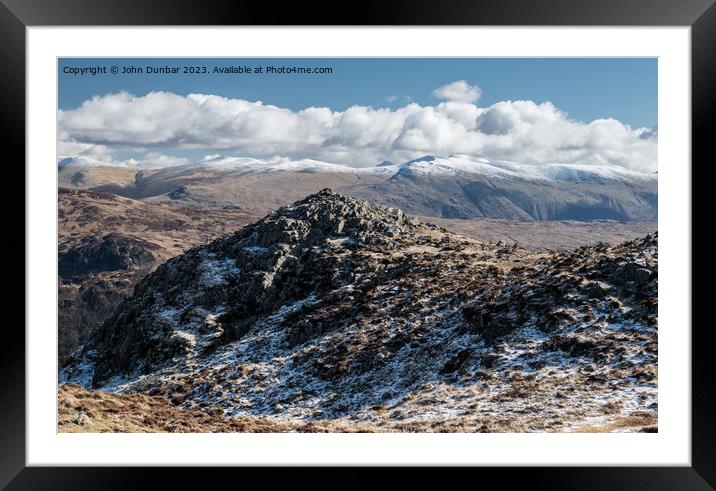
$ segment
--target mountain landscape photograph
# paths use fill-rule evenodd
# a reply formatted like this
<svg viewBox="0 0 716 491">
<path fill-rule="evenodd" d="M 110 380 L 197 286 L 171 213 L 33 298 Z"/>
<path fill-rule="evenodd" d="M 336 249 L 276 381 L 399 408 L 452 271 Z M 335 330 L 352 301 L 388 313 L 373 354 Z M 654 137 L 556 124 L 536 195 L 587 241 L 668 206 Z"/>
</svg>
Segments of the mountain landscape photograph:
<svg viewBox="0 0 716 491">
<path fill-rule="evenodd" d="M 658 179 L 657 60 L 648 58 L 530 59 L 510 58 L 60 59 L 57 158 L 58 373 L 57 432 L 486 432 L 658 432 Z"/>
</svg>

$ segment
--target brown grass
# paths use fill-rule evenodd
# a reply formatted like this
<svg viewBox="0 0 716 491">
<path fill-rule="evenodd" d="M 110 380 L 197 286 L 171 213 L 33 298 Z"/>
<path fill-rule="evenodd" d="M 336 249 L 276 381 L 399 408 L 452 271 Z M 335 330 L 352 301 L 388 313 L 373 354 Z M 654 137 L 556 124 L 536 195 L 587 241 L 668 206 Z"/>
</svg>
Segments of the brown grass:
<svg viewBox="0 0 716 491">
<path fill-rule="evenodd" d="M 282 421 L 265 417 L 255 417 L 251 416 L 226 418 L 210 408 L 205 412 L 201 410 L 183 409 L 173 406 L 169 400 L 163 397 L 138 394 L 121 395 L 87 390 L 73 383 L 59 386 L 58 395 L 58 432 L 68 433 L 79 432 L 102 433 L 106 432 L 125 433 L 186 432 L 190 433 L 221 432 L 362 432 L 372 431 L 367 427 L 359 424 L 333 420 L 324 422 Z"/>
<path fill-rule="evenodd" d="M 58 432 L 67 433 L 81 432 L 98 433 L 168 433 L 247 432 L 255 433 L 318 432 L 358 433 L 379 432 L 509 432 L 560 431 L 559 421 L 548 427 L 535 421 L 531 423 L 508 417 L 459 418 L 407 421 L 389 419 L 389 415 L 372 422 L 358 423 L 343 419 L 329 419 L 317 421 L 287 420 L 257 416 L 223 417 L 220 412 L 208 407 L 203 410 L 195 409 L 183 409 L 175 406 L 165 397 L 140 394 L 114 394 L 88 390 L 73 384 L 59 386 L 58 397 L 59 406 L 58 421 Z M 626 416 L 616 416 L 604 424 L 589 424 L 576 427 L 573 432 L 656 431 L 657 418 L 653 415 L 645 412 Z"/>
<path fill-rule="evenodd" d="M 576 427 L 574 431 L 580 433 L 595 433 L 618 432 L 632 431 L 657 432 L 657 416 L 651 413 L 643 412 L 638 412 L 631 415 L 625 416 L 617 416 L 606 422 L 598 424 L 587 424 Z"/>
</svg>

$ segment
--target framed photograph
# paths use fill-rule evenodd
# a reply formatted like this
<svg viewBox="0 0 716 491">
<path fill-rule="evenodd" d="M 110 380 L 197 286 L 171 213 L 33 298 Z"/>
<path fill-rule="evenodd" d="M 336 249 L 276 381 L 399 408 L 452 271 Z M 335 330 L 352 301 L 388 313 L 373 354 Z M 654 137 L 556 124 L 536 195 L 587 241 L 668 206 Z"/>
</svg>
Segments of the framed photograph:
<svg viewBox="0 0 716 491">
<path fill-rule="evenodd" d="M 693 322 L 710 292 L 712 242 L 695 228 L 708 178 L 692 179 L 693 162 L 705 159 L 716 84 L 716 9 L 711 1 L 603 3 L 565 1 L 375 6 L 351 17 L 318 19 L 303 11 L 180 2 L 2 2 L 4 90 L 3 117 L 7 143 L 19 156 L 6 164 L 8 184 L 25 182 L 24 196 L 7 192 L 8 230 L 26 230 L 4 240 L 7 257 L 25 256 L 24 284 L 25 330 L 14 329 L 3 373 L 1 484 L 9 489 L 126 487 L 151 466 L 479 466 L 492 473 L 508 465 L 538 488 L 621 489 L 711 489 L 716 481 L 708 323 Z M 10 318 L 18 317 L 19 298 L 7 306 Z"/>
</svg>

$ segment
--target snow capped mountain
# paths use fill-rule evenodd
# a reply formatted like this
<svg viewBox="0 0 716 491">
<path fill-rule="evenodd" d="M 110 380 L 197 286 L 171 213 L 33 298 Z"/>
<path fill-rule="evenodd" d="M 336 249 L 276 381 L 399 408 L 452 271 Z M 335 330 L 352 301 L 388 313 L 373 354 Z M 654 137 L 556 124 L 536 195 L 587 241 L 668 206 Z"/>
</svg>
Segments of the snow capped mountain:
<svg viewBox="0 0 716 491">
<path fill-rule="evenodd" d="M 227 157 L 217 155 L 194 164 L 189 164 L 183 168 L 190 168 L 205 167 L 228 172 L 238 171 L 243 173 L 262 174 L 280 172 L 325 173 L 337 173 L 358 174 L 391 175 L 397 171 L 398 167 L 392 164 L 373 167 L 358 168 L 311 159 L 300 159 L 296 160 L 284 159 L 274 159 L 264 160 L 247 157 Z"/>
<path fill-rule="evenodd" d="M 447 157 L 437 157 L 428 155 L 406 162 L 399 166 L 400 172 L 406 175 L 452 176 L 470 174 L 478 174 L 490 177 L 497 177 L 516 178 L 521 176 L 516 172 L 503 169 L 491 164 L 489 160 L 480 158 L 475 159 L 471 159 L 464 157 L 451 156 Z"/>
<path fill-rule="evenodd" d="M 360 197 L 398 207 L 411 214 L 447 218 L 493 218 L 527 220 L 579 220 L 654 221 L 657 215 L 657 175 L 640 173 L 612 165 L 589 165 L 557 164 L 529 165 L 464 156 L 437 157 L 428 155 L 396 166 L 396 173 L 384 182 L 351 191 Z"/>
<path fill-rule="evenodd" d="M 446 157 L 437 157 L 428 155 L 404 163 L 398 166 L 399 172 L 406 174 L 440 176 L 479 175 L 487 177 L 557 181 L 586 181 L 610 179 L 626 181 L 655 179 L 653 175 L 634 171 L 614 165 L 558 164 L 529 165 L 506 161 L 490 160 L 484 158 L 453 155 Z"/>
<path fill-rule="evenodd" d="M 279 158 L 265 160 L 248 157 L 230 157 L 219 155 L 211 155 L 198 162 L 170 167 L 174 172 L 195 169 L 210 169 L 214 171 L 226 173 L 265 174 L 279 172 L 324 173 L 338 173 L 364 175 L 382 175 L 388 177 L 398 173 L 405 175 L 434 176 L 461 176 L 478 175 L 490 178 L 582 182 L 608 180 L 632 181 L 637 180 L 656 180 L 656 173 L 651 174 L 638 172 L 614 165 L 558 164 L 529 165 L 470 156 L 454 155 L 443 157 L 428 155 L 398 164 L 389 161 L 385 161 L 372 167 L 354 167 L 311 159 L 299 159 L 295 160 Z M 96 166 L 109 166 L 113 164 L 84 156 L 60 158 L 57 165 L 59 170 L 69 167 Z"/>
<path fill-rule="evenodd" d="M 459 176 L 478 175 L 493 178 L 558 181 L 600 181 L 606 179 L 626 181 L 655 179 L 654 174 L 641 173 L 613 165 L 559 164 L 529 165 L 470 156 L 452 155 L 445 157 L 428 155 L 398 164 L 385 161 L 373 167 L 353 167 L 310 159 L 291 160 L 287 159 L 274 159 L 266 160 L 244 157 L 235 157 L 213 156 L 189 167 L 197 166 L 254 173 L 289 172 L 326 173 L 348 173 L 382 175 L 390 176 L 399 173 L 406 175 L 437 176 Z"/>
<path fill-rule="evenodd" d="M 84 157 L 62 160 L 59 165 L 61 185 L 111 192 L 135 199 L 151 199 L 173 203 L 236 208 L 266 212 L 323 188 L 330 187 L 353 196 L 400 208 L 412 214 L 445 218 L 493 218 L 527 220 L 579 220 L 656 221 L 658 175 L 637 172 L 613 165 L 587 165 L 559 164 L 529 165 L 462 155 L 442 157 L 428 155 L 399 164 L 387 162 L 369 167 L 353 167 L 310 159 L 262 159 L 213 155 L 194 163 L 148 170 L 103 166 Z M 111 179 L 122 179 L 117 184 Z"/>
</svg>

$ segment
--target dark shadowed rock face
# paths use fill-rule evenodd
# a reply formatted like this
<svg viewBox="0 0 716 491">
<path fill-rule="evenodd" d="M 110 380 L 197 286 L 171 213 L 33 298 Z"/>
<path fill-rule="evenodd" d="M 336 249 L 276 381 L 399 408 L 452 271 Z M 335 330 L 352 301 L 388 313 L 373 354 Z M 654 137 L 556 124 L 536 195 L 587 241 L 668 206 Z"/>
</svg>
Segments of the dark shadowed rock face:
<svg viewBox="0 0 716 491">
<path fill-rule="evenodd" d="M 111 390 L 144 392 L 176 398 L 183 407 L 221 407 L 227 415 L 248 414 L 316 418 L 331 417 L 376 418 L 392 418 L 503 414 L 506 408 L 518 415 L 534 414 L 529 408 L 540 407 L 539 413 L 526 427 L 554 428 L 566 426 L 565 411 L 573 418 L 603 414 L 605 401 L 620 415 L 643 409 L 653 416 L 656 391 L 657 234 L 615 246 L 599 244 L 563 252 L 531 252 L 513 245 L 493 244 L 462 237 L 406 217 L 402 212 L 324 190 L 279 210 L 241 230 L 169 260 L 137 285 L 133 296 L 125 301 L 63 369 L 60 380 Z"/>
<path fill-rule="evenodd" d="M 89 236 L 78 245 L 58 255 L 59 276 L 66 277 L 86 274 L 92 272 L 126 270 L 151 264 L 155 259 L 151 251 L 159 249 L 157 245 L 143 240 L 118 234 L 108 234 L 101 237 Z"/>
<path fill-rule="evenodd" d="M 72 352 L 82 345 L 90 338 L 92 331 L 114 312 L 121 301 L 130 296 L 137 281 L 149 271 L 146 270 L 129 270 L 118 274 L 105 272 L 90 274 L 82 277 L 60 278 L 58 289 L 58 359 L 62 366 Z"/>
</svg>

